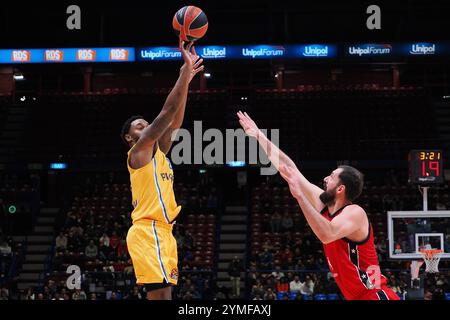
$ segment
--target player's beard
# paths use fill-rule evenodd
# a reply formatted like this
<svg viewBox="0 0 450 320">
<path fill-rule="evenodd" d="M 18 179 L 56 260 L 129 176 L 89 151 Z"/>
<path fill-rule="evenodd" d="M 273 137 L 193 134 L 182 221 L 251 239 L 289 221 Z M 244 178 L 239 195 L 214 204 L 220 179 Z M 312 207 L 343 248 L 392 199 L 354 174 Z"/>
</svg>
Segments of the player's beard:
<svg viewBox="0 0 450 320">
<path fill-rule="evenodd" d="M 319 197 L 322 202 L 327 206 L 333 205 L 335 202 L 337 186 L 333 189 L 324 191 Z"/>
</svg>

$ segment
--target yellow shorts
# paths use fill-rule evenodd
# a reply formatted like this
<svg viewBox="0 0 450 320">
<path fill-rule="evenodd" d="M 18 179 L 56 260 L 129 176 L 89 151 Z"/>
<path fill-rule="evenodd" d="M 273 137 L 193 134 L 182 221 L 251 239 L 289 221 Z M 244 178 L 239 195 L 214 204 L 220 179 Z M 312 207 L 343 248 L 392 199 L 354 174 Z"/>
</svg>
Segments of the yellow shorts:
<svg viewBox="0 0 450 320">
<path fill-rule="evenodd" d="M 172 233 L 172 225 L 157 221 L 151 220 L 137 220 L 129 230 L 126 238 L 128 250 L 132 260 L 137 282 L 139 284 L 163 283 L 164 281 L 171 284 L 176 285 L 178 280 L 178 270 L 177 265 L 178 261 L 176 240 Z"/>
</svg>

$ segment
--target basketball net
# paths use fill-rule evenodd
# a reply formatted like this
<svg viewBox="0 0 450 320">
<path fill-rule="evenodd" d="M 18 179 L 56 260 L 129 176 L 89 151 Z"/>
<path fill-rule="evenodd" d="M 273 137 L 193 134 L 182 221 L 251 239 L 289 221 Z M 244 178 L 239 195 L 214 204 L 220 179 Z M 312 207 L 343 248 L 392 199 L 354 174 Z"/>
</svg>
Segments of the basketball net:
<svg viewBox="0 0 450 320">
<path fill-rule="evenodd" d="M 439 262 L 443 251 L 438 249 L 424 249 L 419 251 L 421 253 L 426 264 L 426 268 L 425 272 L 432 273 L 437 273 L 439 272 L 438 267 Z"/>
</svg>

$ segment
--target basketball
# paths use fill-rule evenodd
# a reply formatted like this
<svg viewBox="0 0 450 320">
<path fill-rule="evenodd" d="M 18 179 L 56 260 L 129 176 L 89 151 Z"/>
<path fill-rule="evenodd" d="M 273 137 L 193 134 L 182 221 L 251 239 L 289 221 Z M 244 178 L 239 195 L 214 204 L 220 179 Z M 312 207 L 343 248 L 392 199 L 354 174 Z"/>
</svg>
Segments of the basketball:
<svg viewBox="0 0 450 320">
<path fill-rule="evenodd" d="M 208 22 L 206 14 L 199 8 L 194 6 L 186 6 L 177 11 L 173 18 L 172 24 L 176 34 L 184 41 L 196 41 L 204 36 L 208 28 Z"/>
</svg>

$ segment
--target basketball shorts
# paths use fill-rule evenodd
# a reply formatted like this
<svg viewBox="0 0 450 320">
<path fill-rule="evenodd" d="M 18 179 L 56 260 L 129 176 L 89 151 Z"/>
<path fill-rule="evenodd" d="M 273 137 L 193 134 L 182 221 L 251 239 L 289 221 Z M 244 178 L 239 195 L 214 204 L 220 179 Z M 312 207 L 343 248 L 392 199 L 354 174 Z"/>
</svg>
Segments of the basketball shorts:
<svg viewBox="0 0 450 320">
<path fill-rule="evenodd" d="M 140 220 L 135 222 L 129 230 L 126 238 L 129 253 L 132 260 L 137 282 L 137 284 L 168 283 L 172 285 L 176 285 L 178 280 L 178 270 L 177 266 L 178 260 L 176 240 L 172 233 L 172 225 L 157 221 L 151 220 Z"/>
<path fill-rule="evenodd" d="M 400 300 L 399 296 L 391 289 L 389 287 L 385 286 L 381 286 L 381 288 L 377 291 L 370 291 L 366 294 L 358 299 L 356 300 Z"/>
</svg>

